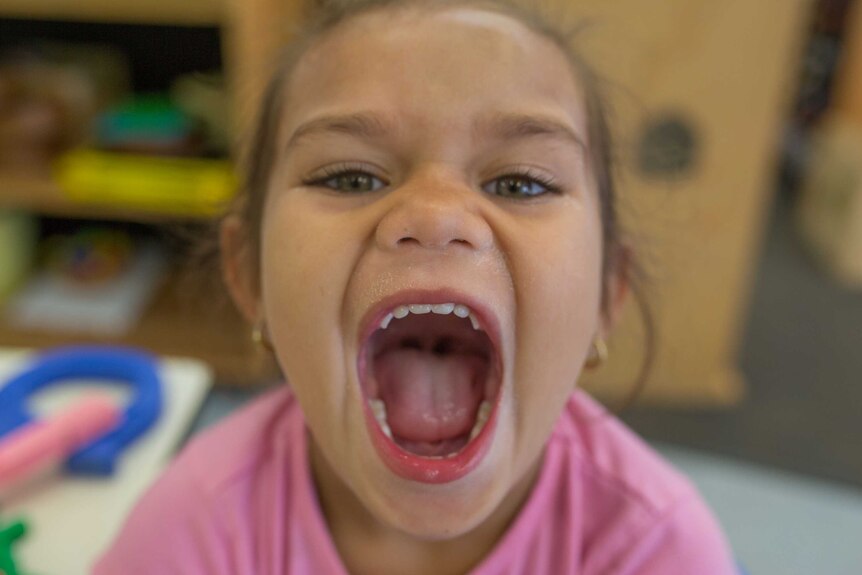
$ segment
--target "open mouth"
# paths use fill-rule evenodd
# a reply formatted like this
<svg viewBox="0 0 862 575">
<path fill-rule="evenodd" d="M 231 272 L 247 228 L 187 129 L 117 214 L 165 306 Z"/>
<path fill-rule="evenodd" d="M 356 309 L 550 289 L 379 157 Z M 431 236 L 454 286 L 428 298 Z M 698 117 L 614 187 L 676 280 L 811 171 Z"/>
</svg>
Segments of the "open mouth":
<svg viewBox="0 0 862 575">
<path fill-rule="evenodd" d="M 401 303 L 375 314 L 360 351 L 359 376 L 365 403 L 365 411 L 374 444 L 381 457 L 394 472 L 409 479 L 433 483 L 453 481 L 472 470 L 484 456 L 491 441 L 501 384 L 501 364 L 494 334 L 496 325 L 467 304 L 448 301 L 423 303 Z"/>
</svg>

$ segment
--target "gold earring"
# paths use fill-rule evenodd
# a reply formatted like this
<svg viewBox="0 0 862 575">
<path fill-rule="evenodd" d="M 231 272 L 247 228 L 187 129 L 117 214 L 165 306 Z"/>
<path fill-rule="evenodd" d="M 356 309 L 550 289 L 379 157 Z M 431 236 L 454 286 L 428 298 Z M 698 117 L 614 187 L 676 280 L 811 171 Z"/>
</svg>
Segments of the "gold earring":
<svg viewBox="0 0 862 575">
<path fill-rule="evenodd" d="M 607 361 L 609 353 L 606 342 L 602 338 L 598 337 L 592 341 L 592 350 L 585 364 L 585 368 L 591 370 L 596 369 L 602 365 Z"/>
<path fill-rule="evenodd" d="M 271 343 L 265 334 L 265 321 L 260 320 L 252 326 L 251 337 L 252 341 L 257 345 L 270 352 L 275 351 Z"/>
</svg>

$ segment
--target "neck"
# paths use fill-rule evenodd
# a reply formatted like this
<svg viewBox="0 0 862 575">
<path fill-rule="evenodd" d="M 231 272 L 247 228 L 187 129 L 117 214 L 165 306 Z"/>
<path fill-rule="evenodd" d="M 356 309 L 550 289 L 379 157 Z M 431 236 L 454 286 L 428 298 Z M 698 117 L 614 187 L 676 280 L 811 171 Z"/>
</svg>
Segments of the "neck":
<svg viewBox="0 0 862 575">
<path fill-rule="evenodd" d="M 479 564 L 493 549 L 527 499 L 538 474 L 540 462 L 535 465 L 504 499 L 500 506 L 480 526 L 467 533 L 447 540 L 426 540 L 415 537 L 381 522 L 372 515 L 350 489 L 338 477 L 320 452 L 315 442 L 309 436 L 309 450 L 310 462 L 321 507 L 332 537 L 341 559 L 350 575 L 391 575 L 407 573 L 418 575 L 463 575 Z M 387 561 L 381 562 L 380 557 L 385 557 Z"/>
</svg>

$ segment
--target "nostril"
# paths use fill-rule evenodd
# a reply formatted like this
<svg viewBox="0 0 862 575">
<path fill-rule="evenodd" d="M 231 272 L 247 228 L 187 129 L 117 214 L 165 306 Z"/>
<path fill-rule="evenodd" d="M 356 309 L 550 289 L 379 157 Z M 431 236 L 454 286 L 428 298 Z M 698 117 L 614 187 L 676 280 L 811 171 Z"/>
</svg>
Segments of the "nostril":
<svg viewBox="0 0 862 575">
<path fill-rule="evenodd" d="M 413 237 L 403 237 L 397 240 L 397 245 L 402 247 L 411 246 L 423 246 L 431 248 L 444 248 L 448 245 L 455 245 L 465 247 L 469 247 L 472 245 L 470 241 L 464 239 L 456 238 L 449 239 L 448 241 L 422 241 Z"/>
<path fill-rule="evenodd" d="M 449 242 L 443 241 L 438 242 L 426 241 L 422 241 L 413 237 L 404 237 L 397 240 L 397 246 L 424 246 L 434 248 L 443 248 L 447 245 L 456 245 L 466 247 L 471 247 L 471 242 L 467 240 L 458 238 L 453 238 L 447 241 Z"/>
<path fill-rule="evenodd" d="M 396 244 L 403 245 L 420 245 L 421 243 L 417 238 L 407 236 L 409 237 L 403 237 L 398 240 Z"/>
</svg>

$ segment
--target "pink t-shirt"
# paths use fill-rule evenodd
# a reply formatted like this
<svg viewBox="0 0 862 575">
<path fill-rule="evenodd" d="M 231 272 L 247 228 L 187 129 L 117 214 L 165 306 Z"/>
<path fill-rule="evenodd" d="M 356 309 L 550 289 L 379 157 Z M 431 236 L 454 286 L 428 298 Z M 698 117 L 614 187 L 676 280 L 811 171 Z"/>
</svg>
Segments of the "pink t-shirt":
<svg viewBox="0 0 862 575">
<path fill-rule="evenodd" d="M 320 510 L 307 459 L 307 440 L 303 416 L 293 396 L 286 389 L 267 394 L 217 426 L 197 436 L 135 508 L 112 547 L 93 570 L 98 575 L 347 575 Z M 730 575 L 736 573 L 727 544 L 715 520 L 692 486 L 631 432 L 583 392 L 574 393 L 550 438 L 538 481 L 524 508 L 490 554 L 472 571 L 470 575 L 648 575 Z"/>
</svg>

